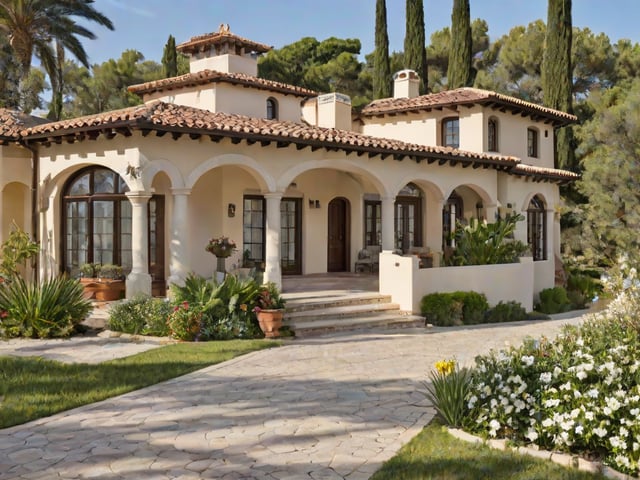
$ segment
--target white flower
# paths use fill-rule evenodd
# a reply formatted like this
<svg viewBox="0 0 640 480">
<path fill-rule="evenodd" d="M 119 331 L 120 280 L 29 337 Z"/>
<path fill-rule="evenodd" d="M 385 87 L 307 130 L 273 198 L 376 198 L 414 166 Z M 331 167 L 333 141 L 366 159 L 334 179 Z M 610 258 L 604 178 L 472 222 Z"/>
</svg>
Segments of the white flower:
<svg viewBox="0 0 640 480">
<path fill-rule="evenodd" d="M 560 400 L 558 399 L 547 399 L 546 401 L 545 399 L 544 406 L 547 408 L 551 408 L 556 407 L 560 404 Z"/>
<path fill-rule="evenodd" d="M 531 429 L 530 428 L 525 436 L 525 437 L 529 439 L 530 441 L 535 442 L 535 441 L 538 437 L 538 434 L 535 430 Z"/>
<path fill-rule="evenodd" d="M 615 460 L 616 464 L 628 468 L 630 467 L 630 463 L 629 459 L 625 456 L 621 455 L 617 455 L 614 460 Z"/>
<path fill-rule="evenodd" d="M 473 395 L 469 400 L 468 403 L 468 407 L 469 409 L 473 409 L 474 406 L 478 399 L 477 396 Z"/>
<path fill-rule="evenodd" d="M 595 417 L 593 412 L 589 411 L 590 412 L 585 412 L 585 418 L 588 420 L 592 421 Z"/>
<path fill-rule="evenodd" d="M 614 397 L 607 397 L 605 401 L 608 407 L 613 411 L 615 411 L 619 409 L 621 405 L 619 401 Z"/>
<path fill-rule="evenodd" d="M 579 371 L 576 375 L 576 376 L 579 380 L 583 380 L 588 377 L 588 375 L 587 373 L 583 371 Z"/>
<path fill-rule="evenodd" d="M 591 398 L 598 398 L 599 394 L 599 393 L 597 389 L 590 389 L 590 390 L 586 392 L 586 395 Z"/>
<path fill-rule="evenodd" d="M 607 431 L 606 429 L 602 427 L 598 427 L 593 430 L 593 432 L 601 438 L 603 438 L 607 435 Z"/>
<path fill-rule="evenodd" d="M 574 430 L 576 435 L 581 435 L 583 433 L 584 429 L 583 425 L 577 425 Z"/>
<path fill-rule="evenodd" d="M 501 427 L 501 423 L 494 419 L 490 421 L 489 425 L 490 429 L 489 434 L 490 436 L 495 437 L 497 434 L 497 430 Z"/>
<path fill-rule="evenodd" d="M 627 437 L 628 435 L 628 431 L 625 427 L 621 426 L 619 430 L 619 433 L 621 437 Z"/>
<path fill-rule="evenodd" d="M 539 378 L 542 383 L 550 383 L 552 380 L 552 374 L 549 372 L 545 372 L 541 373 Z"/>
<path fill-rule="evenodd" d="M 553 426 L 554 421 L 550 418 L 545 418 L 542 422 L 542 426 L 546 428 Z"/>
<path fill-rule="evenodd" d="M 534 361 L 534 357 L 532 356 L 527 356 L 525 355 L 521 357 L 521 361 L 525 366 L 529 366 L 533 365 Z"/>
</svg>

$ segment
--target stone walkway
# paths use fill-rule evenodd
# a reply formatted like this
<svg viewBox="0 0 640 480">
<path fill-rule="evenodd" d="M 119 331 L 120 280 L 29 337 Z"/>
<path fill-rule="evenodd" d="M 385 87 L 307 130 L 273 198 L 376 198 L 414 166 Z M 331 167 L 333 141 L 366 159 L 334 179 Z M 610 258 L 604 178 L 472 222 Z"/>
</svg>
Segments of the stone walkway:
<svg viewBox="0 0 640 480">
<path fill-rule="evenodd" d="M 580 322 L 579 317 L 559 320 L 462 328 L 397 330 L 336 335 L 293 342 L 284 347 L 253 353 L 143 390 L 0 431 L 0 479 L 203 479 L 366 479 L 427 424 L 435 413 L 426 400 L 424 382 L 436 360 L 454 357 L 464 364 L 472 363 L 474 355 L 520 342 L 526 336 L 554 336 L 562 324 Z"/>
</svg>

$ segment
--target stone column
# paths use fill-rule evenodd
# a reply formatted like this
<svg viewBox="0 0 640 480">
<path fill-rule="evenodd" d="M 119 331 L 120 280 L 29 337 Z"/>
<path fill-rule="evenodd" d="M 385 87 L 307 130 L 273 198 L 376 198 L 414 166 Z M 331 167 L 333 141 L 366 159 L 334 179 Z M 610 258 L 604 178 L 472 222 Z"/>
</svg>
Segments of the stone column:
<svg viewBox="0 0 640 480">
<path fill-rule="evenodd" d="M 273 192 L 264 194 L 266 201 L 266 234 L 265 257 L 265 263 L 264 282 L 274 282 L 281 290 L 282 284 L 280 243 L 281 225 L 281 213 L 280 208 L 283 192 Z"/>
<path fill-rule="evenodd" d="M 126 297 L 131 298 L 139 293 L 151 295 L 152 289 L 152 281 L 151 276 L 148 272 L 148 210 L 147 206 L 151 195 L 145 192 L 128 192 L 127 195 L 132 205 L 132 269 L 126 280 Z"/>
<path fill-rule="evenodd" d="M 395 236 L 395 197 L 382 197 L 381 214 L 382 242 L 382 251 L 394 250 L 395 248 L 394 240 Z"/>
<path fill-rule="evenodd" d="M 175 284 L 182 287 L 189 272 L 188 249 L 188 238 L 189 234 L 188 221 L 188 197 L 191 193 L 191 189 L 172 189 L 173 200 L 172 211 L 170 226 L 169 251 L 170 255 L 168 284 Z"/>
</svg>

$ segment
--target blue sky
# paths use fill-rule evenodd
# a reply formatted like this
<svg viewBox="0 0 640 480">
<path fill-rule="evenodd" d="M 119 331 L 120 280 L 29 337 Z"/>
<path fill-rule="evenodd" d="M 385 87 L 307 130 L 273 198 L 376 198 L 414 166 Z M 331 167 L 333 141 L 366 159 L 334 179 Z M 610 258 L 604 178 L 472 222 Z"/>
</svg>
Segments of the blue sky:
<svg viewBox="0 0 640 480">
<path fill-rule="evenodd" d="M 375 0 L 96 0 L 95 7 L 112 20 L 115 26 L 114 32 L 95 26 L 90 27 L 98 36 L 97 40 L 84 42 L 91 63 L 99 63 L 111 58 L 118 58 L 125 49 L 131 48 L 142 52 L 146 59 L 160 61 L 164 44 L 171 33 L 179 44 L 194 36 L 215 31 L 221 23 L 228 23 L 233 33 L 278 48 L 307 36 L 321 40 L 333 36 L 341 38 L 359 38 L 362 43 L 362 54 L 370 53 L 374 47 Z M 581 28 L 588 27 L 595 33 L 606 32 L 612 43 L 624 37 L 639 43 L 640 0 L 573 0 L 573 25 Z M 492 40 L 506 33 L 515 25 L 525 25 L 537 19 L 546 20 L 547 0 L 471 0 L 471 17 L 486 19 Z M 390 51 L 403 50 L 405 23 L 404 11 L 405 0 L 387 0 Z M 452 0 L 424 0 L 427 39 L 432 32 L 450 25 Z"/>
</svg>

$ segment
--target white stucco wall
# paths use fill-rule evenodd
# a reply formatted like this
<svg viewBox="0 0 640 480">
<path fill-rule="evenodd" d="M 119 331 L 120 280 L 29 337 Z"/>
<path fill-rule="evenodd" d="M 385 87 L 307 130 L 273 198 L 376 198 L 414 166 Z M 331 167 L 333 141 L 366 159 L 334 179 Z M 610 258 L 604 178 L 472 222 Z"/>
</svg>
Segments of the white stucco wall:
<svg viewBox="0 0 640 480">
<path fill-rule="evenodd" d="M 489 305 L 493 306 L 500 302 L 517 301 L 529 312 L 533 309 L 535 274 L 533 262 L 528 258 L 522 258 L 520 263 L 496 265 L 487 265 L 456 267 L 447 267 L 419 269 L 417 257 L 395 255 L 390 252 L 383 252 L 380 256 L 380 293 L 392 296 L 392 301 L 399 304 L 402 310 L 418 313 L 420 309 L 420 302 L 423 296 L 432 293 L 445 293 L 457 291 L 473 291 L 485 294 Z"/>
</svg>

